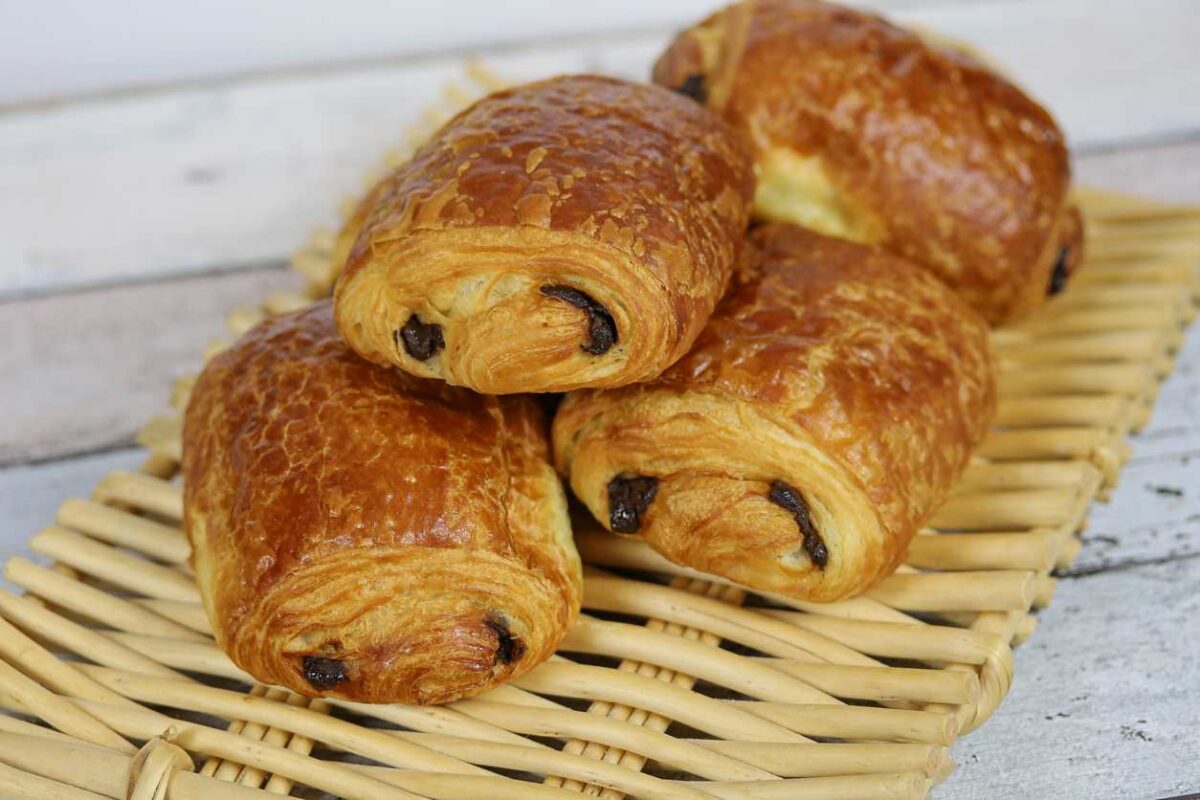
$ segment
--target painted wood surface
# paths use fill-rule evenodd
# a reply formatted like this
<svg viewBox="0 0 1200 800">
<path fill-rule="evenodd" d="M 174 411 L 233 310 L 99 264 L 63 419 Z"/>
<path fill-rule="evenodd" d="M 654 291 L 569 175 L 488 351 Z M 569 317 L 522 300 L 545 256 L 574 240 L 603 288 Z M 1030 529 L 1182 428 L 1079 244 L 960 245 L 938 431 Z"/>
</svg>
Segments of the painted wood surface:
<svg viewBox="0 0 1200 800">
<path fill-rule="evenodd" d="M 279 266 L 316 225 L 333 223 L 339 196 L 359 189 L 361 177 L 439 95 L 444 80 L 462 77 L 461 58 L 451 55 L 347 63 L 332 69 L 307 69 L 0 112 L 0 297 L 0 375 L 0 559 L 24 550 L 25 539 L 48 523 L 63 498 L 87 495 L 101 474 L 138 464 L 142 453 L 125 446 L 147 417 L 166 407 L 171 378 L 196 368 L 204 343 L 222 333 L 225 312 L 295 280 Z M 934 798 L 1157 798 L 1200 790 L 1200 626 L 1200 330 L 1193 330 L 1109 505 L 1094 508 L 1083 554 L 1059 583 L 1054 604 L 1039 616 L 1040 630 L 1018 650 L 1016 684 L 995 718 L 954 748 L 960 767 Z M 1082 182 L 1200 203 L 1200 64 L 1193 44 L 1200 33 L 1200 4 L 1181 2 L 956 3 L 901 14 L 980 44 L 1054 108 L 1077 144 L 1076 173 Z M 493 50 L 487 62 L 514 79 L 583 68 L 639 77 L 664 40 L 665 27 Z"/>
<path fill-rule="evenodd" d="M 148 417 L 163 409 L 171 380 L 198 367 L 198 345 L 223 334 L 223 317 L 230 308 L 254 302 L 269 290 L 299 286 L 299 280 L 277 265 L 263 267 L 84 290 L 0 303 L 0 337 L 7 345 L 0 353 L 0 374 L 6 374 L 9 400 L 0 421 L 0 466 L 31 459 L 42 460 L 128 443 Z M 1200 202 L 1200 141 L 1079 157 L 1076 168 L 1083 181 L 1096 185 L 1156 194 L 1156 187 L 1172 182 L 1162 194 L 1174 200 Z M 1181 360 L 1181 371 L 1188 375 L 1197 368 L 1189 355 Z M 1183 407 L 1175 416 L 1197 412 L 1192 407 Z"/>
<path fill-rule="evenodd" d="M 176 91 L 143 93 L 0 113 L 0 265 L 0 293 L 30 292 L 193 270 L 230 268 L 276 260 L 293 249 L 314 226 L 333 222 L 331 199 L 358 189 L 361 177 L 437 98 L 446 82 L 462 78 L 462 56 L 412 58 L 187 86 Z M 1200 132 L 1200 70 L 1195 69 L 1194 33 L 1200 29 L 1200 5 L 1184 0 L 1106 3 L 1070 2 L 973 4 L 909 10 L 897 15 L 975 43 L 1055 110 L 1076 146 L 1085 150 Z M 535 46 L 486 52 L 487 64 L 514 80 L 585 69 L 642 78 L 669 35 L 667 28 L 608 36 L 554 39 Z"/>
<path fill-rule="evenodd" d="M 0 373 L 5 376 L 4 414 L 0 415 L 0 465 L 55 458 L 131 444 L 135 433 L 149 417 L 165 409 L 173 379 L 198 370 L 202 345 L 224 333 L 224 317 L 236 306 L 255 305 L 268 291 L 295 287 L 300 281 L 281 265 L 275 267 L 45 296 L 0 304 Z"/>
</svg>

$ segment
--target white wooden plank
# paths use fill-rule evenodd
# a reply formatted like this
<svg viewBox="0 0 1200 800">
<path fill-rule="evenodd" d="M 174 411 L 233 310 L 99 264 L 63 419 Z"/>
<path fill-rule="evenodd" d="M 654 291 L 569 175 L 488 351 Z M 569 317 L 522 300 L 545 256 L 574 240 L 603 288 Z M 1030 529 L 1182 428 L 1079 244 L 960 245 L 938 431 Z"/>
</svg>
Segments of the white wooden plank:
<svg viewBox="0 0 1200 800">
<path fill-rule="evenodd" d="M 1074 172 L 1076 180 L 1085 185 L 1112 188 L 1174 202 L 1200 202 L 1200 138 L 1191 137 L 1182 140 L 1149 147 L 1127 147 L 1082 154 L 1075 159 Z"/>
<path fill-rule="evenodd" d="M 9 378 L 11 411 L 0 417 L 0 463 L 28 458 L 47 458 L 127 440 L 133 430 L 163 405 L 168 379 L 193 367 L 200 345 L 220 331 L 222 317 L 231 307 L 255 301 L 267 286 L 290 285 L 291 278 L 267 272 L 138 286 L 126 291 L 97 290 L 0 304 L 0 333 L 10 345 L 0 354 L 0 367 Z M 1173 469 L 1177 462 L 1165 456 L 1200 448 L 1196 436 L 1180 438 L 1176 430 L 1200 420 L 1200 350 L 1194 333 L 1171 381 L 1167 384 L 1146 441 L 1138 445 L 1139 457 L 1152 458 Z M 1158 184 L 1139 180 L 1138 175 L 1170 175 L 1173 170 L 1200 175 L 1200 139 L 1189 144 L 1081 158 L 1080 169 L 1086 179 L 1119 188 L 1137 186 L 1153 192 Z M 1179 189 L 1178 199 L 1200 200 L 1200 181 Z M 1110 170 L 1116 154 L 1139 170 Z"/>
<path fill-rule="evenodd" d="M 146 456 L 141 449 L 128 448 L 89 456 L 42 464 L 17 466 L 0 469 L 0 565 L 14 555 L 33 556 L 25 544 L 35 533 L 53 522 L 58 507 L 68 497 L 89 497 L 96 482 L 107 473 L 116 469 L 135 469 Z M 0 577 L 0 585 L 12 589 Z"/>
<path fill-rule="evenodd" d="M 331 16 L 328 4 L 317 0 L 259 0 L 253 4 L 229 0 L 210 0 L 202 4 L 166 4 L 149 0 L 110 0 L 102 5 L 47 0 L 37 3 L 14 4 L 0 30 L 0 104 L 179 81 L 411 54 L 475 48 L 651 27 L 674 27 L 704 16 L 719 4 L 713 0 L 610 0 L 604 4 L 564 3 L 553 0 L 510 0 L 501 7 L 489 0 L 459 0 L 453 8 L 394 3 L 389 0 L 345 0 Z M 865 4 L 883 11 L 930 4 L 928 0 L 882 0 Z"/>
<path fill-rule="evenodd" d="M 439 95 L 443 83 L 462 74 L 457 56 L 277 76 L 0 114 L 0 295 L 277 259 L 294 247 L 315 224 L 334 221 L 332 211 L 341 195 L 358 189 L 361 177 Z M 974 4 L 900 14 L 903 19 L 926 23 L 974 40 L 1012 70 L 1056 110 L 1078 146 L 1094 146 L 1200 127 L 1200 70 L 1194 69 L 1191 46 L 1200 31 L 1196 4 L 1179 1 L 1090 3 Z M 585 69 L 642 78 L 667 37 L 659 30 L 610 38 L 552 42 L 538 47 L 487 56 L 497 70 L 517 80 Z"/>
<path fill-rule="evenodd" d="M 1008 800 L 1014 797 L 1048 800 L 1163 798 L 1200 791 L 1200 740 L 1194 730 L 1200 715 L 1200 636 L 1196 636 L 1196 620 L 1200 612 L 1200 558 L 1193 558 L 1060 581 L 1054 603 L 1039 616 L 1039 630 L 1017 651 L 1014 687 L 996 714 L 981 728 L 958 742 L 951 750 L 960 768 L 931 795 L 936 800 Z"/>
<path fill-rule="evenodd" d="M 299 285 L 298 277 L 278 268 L 65 294 L 0 305 L 0 374 L 4 375 L 3 412 L 0 416 L 0 464 L 29 459 L 44 459 L 132 442 L 133 435 L 152 415 L 167 409 L 172 379 L 198 369 L 203 344 L 224 333 L 224 317 L 234 307 L 259 303 L 268 291 Z"/>
<path fill-rule="evenodd" d="M 1179 353 L 1176 370 L 1163 385 L 1152 418 L 1142 432 L 1131 440 L 1134 455 L 1122 470 L 1119 483 L 1109 503 L 1093 506 L 1081 553 L 1068 572 L 1081 574 L 1169 558 L 1200 556 L 1200 472 L 1194 462 L 1200 462 L 1200 328 L 1193 328 Z"/>
</svg>

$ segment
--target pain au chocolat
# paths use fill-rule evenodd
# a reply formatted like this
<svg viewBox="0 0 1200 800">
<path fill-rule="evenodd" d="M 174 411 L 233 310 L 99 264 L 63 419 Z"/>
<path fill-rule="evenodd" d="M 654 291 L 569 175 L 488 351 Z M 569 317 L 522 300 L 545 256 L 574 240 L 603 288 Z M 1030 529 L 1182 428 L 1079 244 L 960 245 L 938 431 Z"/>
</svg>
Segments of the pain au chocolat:
<svg viewBox="0 0 1200 800">
<path fill-rule="evenodd" d="M 752 232 L 753 255 L 690 353 L 654 382 L 608 391 L 584 391 L 568 394 L 552 426 L 556 463 L 583 504 L 611 531 L 639 534 L 670 560 L 754 588 L 817 601 L 832 601 L 865 589 L 900 564 L 911 538 L 943 501 L 988 427 L 996 401 L 986 322 L 951 291 L 925 271 L 883 251 L 780 224 L 767 224 Z"/>
<path fill-rule="evenodd" d="M 266 320 L 206 366 L 193 391 L 185 417 L 183 466 L 185 522 L 198 584 L 217 641 L 234 662 L 257 679 L 302 693 L 365 702 L 436 703 L 472 695 L 518 675 L 549 657 L 579 611 L 582 586 L 580 562 L 573 543 L 563 489 L 549 462 L 548 422 L 530 397 L 492 398 L 369 363 L 354 355 L 337 335 L 328 302 L 311 309 Z"/>
<path fill-rule="evenodd" d="M 693 97 L 717 111 L 747 136 L 754 150 L 758 175 L 756 214 L 766 219 L 795 223 L 832 236 L 879 245 L 932 271 L 993 323 L 1024 314 L 1060 290 L 1081 259 L 1082 219 L 1069 198 L 1070 168 L 1064 137 L 1051 115 L 1021 90 L 963 51 L 937 44 L 867 13 L 809 0 L 749 0 L 725 8 L 679 35 L 655 64 L 654 80 Z"/>
<path fill-rule="evenodd" d="M 352 348 L 367 359 L 490 394 L 563 391 L 580 387 L 609 387 L 652 379 L 687 351 L 725 290 L 746 226 L 753 193 L 753 171 L 747 147 L 717 115 L 661 87 L 592 76 L 567 76 L 525 85 L 486 97 L 447 123 L 433 138 L 371 191 L 348 222 L 342 237 L 348 256 L 335 290 L 337 324 Z"/>
</svg>

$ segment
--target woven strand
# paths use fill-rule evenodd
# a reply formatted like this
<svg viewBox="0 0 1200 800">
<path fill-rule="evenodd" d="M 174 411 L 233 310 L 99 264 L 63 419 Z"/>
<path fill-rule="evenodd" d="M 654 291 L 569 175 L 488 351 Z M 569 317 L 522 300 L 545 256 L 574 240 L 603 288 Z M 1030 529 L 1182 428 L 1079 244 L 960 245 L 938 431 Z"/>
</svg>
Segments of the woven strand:
<svg viewBox="0 0 1200 800">
<path fill-rule="evenodd" d="M 28 593 L 23 598 L 0 590 L 0 705 L 19 716 L 0 715 L 0 794 L 13 797 L 248 798 L 287 794 L 298 784 L 341 795 L 384 797 L 622 798 L 922 797 L 953 768 L 945 747 L 993 714 L 1012 682 L 1012 649 L 1034 633 L 1035 611 L 1053 599 L 1053 571 L 1075 558 L 1090 502 L 1110 492 L 1129 453 L 1127 437 L 1145 423 L 1200 298 L 1200 211 L 1081 189 L 1088 226 L 1088 265 L 1046 311 L 992 335 L 1001 367 L 998 422 L 951 497 L 912 544 L 907 564 L 864 596 L 825 605 L 756 593 L 666 562 L 641 542 L 592 533 L 578 536 L 586 567 L 584 613 L 557 656 L 511 684 L 440 709 L 315 701 L 253 682 L 215 646 L 188 564 L 179 484 L 180 422 L 195 376 L 176 381 L 170 402 L 177 412 L 152 419 L 138 437 L 150 454 L 137 472 L 110 472 L 89 499 L 68 499 L 30 548 L 54 562 L 49 568 L 15 557 L 5 567 L 5 578 Z M 296 310 L 327 294 L 334 279 L 334 235 L 319 231 L 293 261 L 306 286 L 231 312 L 226 336 L 209 344 L 207 358 L 268 315 Z M 432 112 L 410 138 L 415 146 L 452 109 L 503 83 L 473 64 L 468 87 L 447 88 L 444 111 Z M 190 722 L 196 714 L 225 720 L 222 730 Z M 340 762 L 347 754 L 382 766 Z"/>
</svg>

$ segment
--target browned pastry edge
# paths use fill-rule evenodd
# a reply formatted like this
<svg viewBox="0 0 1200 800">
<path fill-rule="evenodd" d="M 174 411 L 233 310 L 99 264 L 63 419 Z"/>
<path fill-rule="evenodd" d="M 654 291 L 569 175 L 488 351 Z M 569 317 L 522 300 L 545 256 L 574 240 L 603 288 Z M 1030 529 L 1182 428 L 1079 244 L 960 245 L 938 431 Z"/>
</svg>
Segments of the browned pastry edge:
<svg viewBox="0 0 1200 800">
<path fill-rule="evenodd" d="M 986 431 L 996 404 L 986 323 L 941 283 L 912 265 L 876 249 L 821 236 L 794 226 L 767 224 L 752 232 L 756 255 L 725 298 L 691 352 L 654 382 L 610 391 L 585 391 L 568 394 L 552 426 L 556 463 L 579 498 L 607 528 L 640 535 L 670 560 L 759 589 L 817 601 L 835 600 L 865 589 L 900 564 L 911 538 L 944 499 Z"/>
<path fill-rule="evenodd" d="M 587 75 L 559 77 L 491 94 L 450 121 L 407 161 L 376 186 L 359 206 L 340 237 L 348 256 L 336 289 L 336 321 L 352 348 L 368 359 L 493 394 L 621 385 L 653 378 L 688 349 L 726 287 L 746 227 L 754 183 L 748 148 L 716 114 L 661 87 Z"/>
<path fill-rule="evenodd" d="M 551 655 L 579 611 L 582 570 L 572 541 L 563 490 L 549 463 L 546 418 L 532 397 L 489 398 L 368 363 L 347 349 L 334 327 L 329 303 L 312 309 L 267 320 L 207 364 L 196 384 L 184 419 L 184 526 L 192 545 L 197 582 L 217 641 L 234 662 L 257 679 L 307 694 L 365 702 L 443 702 L 479 692 L 524 672 Z"/>
<path fill-rule="evenodd" d="M 877 244 L 933 271 L 993 323 L 1019 316 L 1041 305 L 1065 272 L 1053 277 L 1065 247 L 1067 261 L 1077 265 L 1082 223 L 1068 198 L 1071 169 L 1063 136 L 1051 115 L 1014 85 L 963 51 L 934 44 L 868 13 L 810 0 L 757 0 L 730 5 L 680 34 L 655 64 L 655 82 L 696 93 L 751 139 L 760 180 L 755 213 L 851 240 Z"/>
</svg>

